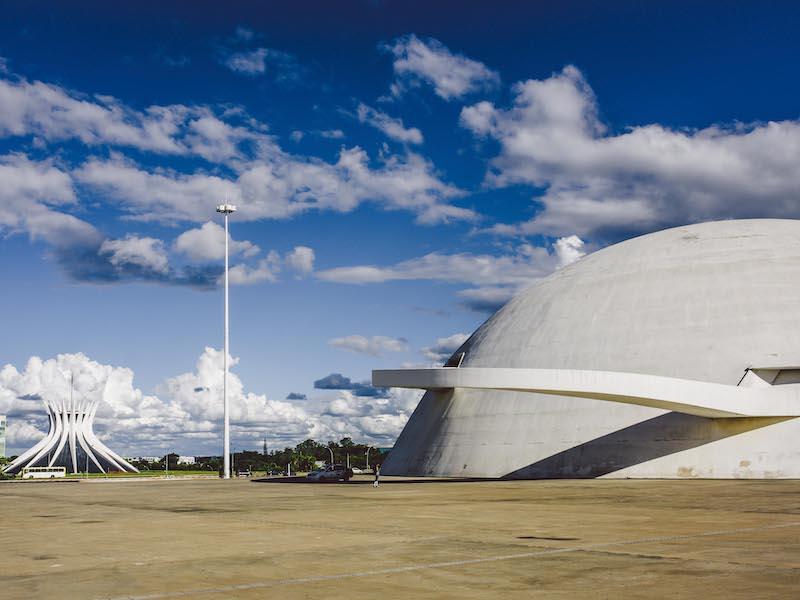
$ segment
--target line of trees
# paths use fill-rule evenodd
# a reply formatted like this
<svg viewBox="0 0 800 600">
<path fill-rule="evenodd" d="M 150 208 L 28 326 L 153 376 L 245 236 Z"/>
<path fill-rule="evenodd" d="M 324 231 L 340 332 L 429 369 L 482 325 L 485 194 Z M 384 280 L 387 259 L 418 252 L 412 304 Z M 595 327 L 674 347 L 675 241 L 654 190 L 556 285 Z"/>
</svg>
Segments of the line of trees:
<svg viewBox="0 0 800 600">
<path fill-rule="evenodd" d="M 0 479 L 12 479 L 13 477 L 2 472 L 2 468 L 13 460 L 18 457 L 14 456 L 12 457 L 0 457 Z"/>
<path fill-rule="evenodd" d="M 275 450 L 267 453 L 252 451 L 244 451 L 233 456 L 236 469 L 249 469 L 255 471 L 269 471 L 278 472 L 286 470 L 287 465 L 291 464 L 293 471 L 305 471 L 312 470 L 320 461 L 330 465 L 333 454 L 333 463 L 347 464 L 348 456 L 351 467 L 368 468 L 366 454 L 369 445 L 356 443 L 349 437 L 344 437 L 339 442 L 331 441 L 324 444 L 311 439 L 307 439 L 294 447 L 287 447 L 282 450 Z M 373 447 L 370 451 L 370 462 L 369 467 L 380 461 L 380 453 Z"/>
<path fill-rule="evenodd" d="M 344 437 L 339 442 L 331 441 L 324 444 L 309 438 L 294 447 L 287 447 L 282 450 L 274 450 L 267 453 L 251 450 L 235 452 L 231 459 L 235 470 L 263 471 L 276 473 L 285 471 L 290 464 L 292 472 L 313 470 L 318 462 L 331 463 L 331 452 L 334 464 L 347 464 L 348 455 L 351 467 L 370 468 L 382 461 L 381 453 L 376 448 L 369 445 L 356 443 L 349 437 Z M 172 453 L 167 456 L 169 471 L 220 471 L 223 459 L 219 456 L 197 457 L 195 464 L 178 464 L 178 454 Z M 141 470 L 165 470 L 165 457 L 156 462 L 147 462 L 143 461 L 132 463 Z M 371 448 L 369 454 L 369 465 L 367 465 L 367 448 Z"/>
</svg>

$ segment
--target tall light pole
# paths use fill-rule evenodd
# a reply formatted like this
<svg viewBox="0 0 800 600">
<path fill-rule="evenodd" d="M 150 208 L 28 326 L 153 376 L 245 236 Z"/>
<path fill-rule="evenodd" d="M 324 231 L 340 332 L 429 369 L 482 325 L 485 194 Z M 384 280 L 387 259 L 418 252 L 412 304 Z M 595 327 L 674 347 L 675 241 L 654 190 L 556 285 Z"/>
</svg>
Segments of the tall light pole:
<svg viewBox="0 0 800 600">
<path fill-rule="evenodd" d="M 224 293 L 224 351 L 223 394 L 224 416 L 223 441 L 223 479 L 229 479 L 231 475 L 230 452 L 230 435 L 229 404 L 227 392 L 228 361 L 229 349 L 229 287 L 228 274 L 229 268 L 228 215 L 236 211 L 236 206 L 227 203 L 216 206 L 216 211 L 224 215 L 225 243 Z"/>
</svg>

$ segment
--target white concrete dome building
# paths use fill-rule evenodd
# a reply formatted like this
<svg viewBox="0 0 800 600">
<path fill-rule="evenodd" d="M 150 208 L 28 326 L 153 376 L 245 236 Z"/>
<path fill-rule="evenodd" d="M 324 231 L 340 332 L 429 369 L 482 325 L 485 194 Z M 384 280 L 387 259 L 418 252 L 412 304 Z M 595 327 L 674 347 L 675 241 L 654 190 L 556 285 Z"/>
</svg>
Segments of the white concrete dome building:
<svg viewBox="0 0 800 600">
<path fill-rule="evenodd" d="M 443 369 L 374 371 L 375 385 L 428 388 L 382 468 L 384 474 L 524 478 L 605 477 L 800 478 L 800 315 L 800 221 L 767 219 L 713 222 L 670 229 L 625 241 L 594 253 L 540 281 L 510 301 L 476 330 Z"/>
</svg>

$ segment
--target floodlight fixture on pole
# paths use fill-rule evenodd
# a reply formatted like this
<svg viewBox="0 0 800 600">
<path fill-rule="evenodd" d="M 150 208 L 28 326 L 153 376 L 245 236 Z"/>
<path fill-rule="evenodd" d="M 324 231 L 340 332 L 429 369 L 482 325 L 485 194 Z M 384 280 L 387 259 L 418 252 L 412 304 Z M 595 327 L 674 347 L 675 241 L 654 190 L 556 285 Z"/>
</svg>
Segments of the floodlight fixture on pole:
<svg viewBox="0 0 800 600">
<path fill-rule="evenodd" d="M 230 428 L 229 405 L 227 390 L 228 362 L 229 350 L 229 279 L 228 275 L 229 269 L 229 251 L 228 216 L 237 210 L 235 205 L 225 203 L 217 206 L 216 211 L 224 215 L 225 245 L 224 290 L 224 346 L 223 369 L 223 403 L 224 415 L 223 438 L 223 479 L 229 479 L 231 475 L 230 452 Z"/>
</svg>

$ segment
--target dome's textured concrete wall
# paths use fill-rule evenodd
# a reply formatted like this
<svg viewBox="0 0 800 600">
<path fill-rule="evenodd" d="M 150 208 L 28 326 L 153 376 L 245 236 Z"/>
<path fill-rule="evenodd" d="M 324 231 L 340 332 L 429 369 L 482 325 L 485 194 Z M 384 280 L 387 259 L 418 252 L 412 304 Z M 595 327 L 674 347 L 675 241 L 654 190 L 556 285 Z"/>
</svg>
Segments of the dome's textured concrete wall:
<svg viewBox="0 0 800 600">
<path fill-rule="evenodd" d="M 466 352 L 462 367 L 500 367 L 604 370 L 651 374 L 736 385 L 747 367 L 800 366 L 800 220 L 745 220 L 707 223 L 671 229 L 633 239 L 596 252 L 542 280 L 508 303 L 473 334 L 458 352 Z M 757 418 L 713 419 L 624 404 L 524 393 L 457 389 L 453 392 L 427 392 L 398 440 L 382 471 L 388 474 L 530 478 L 567 477 L 800 477 L 800 419 Z"/>
</svg>

